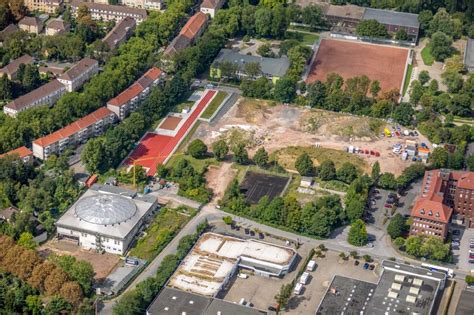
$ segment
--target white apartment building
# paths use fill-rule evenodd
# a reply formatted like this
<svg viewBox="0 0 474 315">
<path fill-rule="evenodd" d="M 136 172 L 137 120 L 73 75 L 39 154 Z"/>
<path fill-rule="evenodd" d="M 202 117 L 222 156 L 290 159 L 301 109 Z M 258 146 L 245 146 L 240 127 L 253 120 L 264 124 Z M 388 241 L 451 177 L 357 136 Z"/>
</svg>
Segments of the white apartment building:
<svg viewBox="0 0 474 315">
<path fill-rule="evenodd" d="M 66 149 L 84 142 L 90 138 L 101 134 L 112 124 L 116 121 L 116 115 L 105 107 L 102 107 L 94 112 L 84 117 L 61 129 L 46 136 L 33 141 L 33 155 L 39 159 L 44 160 L 53 154 L 60 154 Z"/>
<path fill-rule="evenodd" d="M 158 203 L 155 197 L 148 195 L 142 196 L 133 191 L 120 188 L 113 186 L 95 184 L 81 196 L 56 223 L 58 238 L 64 240 L 69 240 L 74 242 L 83 248 L 104 251 L 115 254 L 124 255 L 143 224 L 145 222 L 152 218 L 155 211 L 158 207 Z"/>
<path fill-rule="evenodd" d="M 159 68 L 154 67 L 149 70 L 133 84 L 117 96 L 107 102 L 107 108 L 113 112 L 122 120 L 128 116 L 132 112 L 136 110 L 148 96 L 152 87 L 158 85 L 164 74 Z"/>
<path fill-rule="evenodd" d="M 163 7 L 163 1 L 161 0 L 120 0 L 119 3 L 126 6 L 134 8 L 137 8 L 151 10 L 161 10 Z"/>
<path fill-rule="evenodd" d="M 30 108 L 45 105 L 51 106 L 55 104 L 58 99 L 66 92 L 66 87 L 57 80 L 56 79 L 18 98 L 4 106 L 3 110 L 5 114 L 14 117 L 20 112 Z"/>
<path fill-rule="evenodd" d="M 137 24 L 139 24 L 147 18 L 147 13 L 145 9 L 136 8 L 132 7 L 116 5 L 111 5 L 99 3 L 85 2 L 78 0 L 72 0 L 71 3 L 72 12 L 76 15 L 79 6 L 84 5 L 89 9 L 92 19 L 97 20 L 109 21 L 113 20 L 118 23 L 121 20 L 126 17 L 130 17 L 136 20 Z"/>
<path fill-rule="evenodd" d="M 84 58 L 81 60 L 70 69 L 58 77 L 58 81 L 62 83 L 66 88 L 68 92 L 72 92 L 77 90 L 82 87 L 85 82 L 93 76 L 98 73 L 98 61 L 90 58 Z"/>
<path fill-rule="evenodd" d="M 204 0 L 201 5 L 200 10 L 202 13 L 210 15 L 211 18 L 215 18 L 214 17 L 216 13 L 224 4 L 225 0 Z"/>
</svg>

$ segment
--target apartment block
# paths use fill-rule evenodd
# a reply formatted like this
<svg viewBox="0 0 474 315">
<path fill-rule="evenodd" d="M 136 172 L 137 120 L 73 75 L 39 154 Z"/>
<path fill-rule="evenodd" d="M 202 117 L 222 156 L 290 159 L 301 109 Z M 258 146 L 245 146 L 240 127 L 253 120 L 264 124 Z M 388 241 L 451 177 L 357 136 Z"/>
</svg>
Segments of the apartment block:
<svg viewBox="0 0 474 315">
<path fill-rule="evenodd" d="M 85 82 L 93 76 L 98 73 L 98 63 L 96 60 L 89 58 L 84 58 L 81 60 L 70 69 L 58 77 L 59 82 L 61 82 L 66 88 L 68 92 L 75 91 L 82 87 Z"/>
<path fill-rule="evenodd" d="M 67 33 L 69 30 L 70 26 L 62 20 L 60 19 L 51 19 L 47 24 L 45 30 L 46 35 L 51 36 Z"/>
<path fill-rule="evenodd" d="M 210 15 L 211 18 L 215 18 L 214 17 L 217 11 L 218 10 L 222 7 L 225 1 L 226 0 L 204 0 L 201 5 L 200 10 L 202 13 Z"/>
<path fill-rule="evenodd" d="M 37 34 L 41 33 L 44 27 L 44 23 L 41 19 L 37 17 L 32 17 L 26 16 L 22 18 L 18 24 L 19 28 L 24 31 L 31 33 Z"/>
<path fill-rule="evenodd" d="M 107 44 L 111 50 L 116 48 L 130 37 L 135 29 L 136 25 L 136 21 L 130 17 L 126 17 L 117 23 L 114 27 L 102 40 L 105 44 Z"/>
<path fill-rule="evenodd" d="M 163 7 L 163 1 L 161 0 L 120 0 L 119 3 L 126 6 L 134 8 L 137 8 L 151 10 L 161 10 Z"/>
<path fill-rule="evenodd" d="M 100 135 L 112 124 L 116 121 L 116 115 L 105 107 L 102 107 L 94 112 L 53 133 L 33 141 L 33 155 L 43 161 L 53 154 L 60 154 L 66 149 L 83 143 L 88 139 Z"/>
<path fill-rule="evenodd" d="M 149 70 L 133 84 L 117 96 L 107 102 L 107 108 L 116 114 L 121 121 L 132 112 L 136 110 L 148 96 L 152 87 L 158 85 L 164 74 L 159 68 L 154 67 Z"/>
<path fill-rule="evenodd" d="M 25 163 L 31 163 L 33 160 L 33 152 L 29 149 L 24 146 L 23 146 L 16 149 L 10 151 L 6 153 L 0 155 L 0 159 L 5 157 L 8 156 L 12 156 L 16 155 L 17 156 Z"/>
<path fill-rule="evenodd" d="M 116 5 L 111 5 L 99 3 L 84 2 L 79 0 L 72 0 L 71 3 L 72 12 L 76 14 L 79 7 L 82 5 L 86 6 L 89 10 L 93 19 L 105 21 L 105 22 L 113 20 L 116 22 L 118 22 L 126 17 L 130 17 L 136 20 L 137 24 L 139 24 L 147 18 L 147 13 L 145 9 L 142 9 L 124 6 Z"/>
<path fill-rule="evenodd" d="M 50 14 L 54 14 L 56 13 L 64 7 L 64 4 L 62 0 L 24 0 L 24 3 L 30 12 L 37 11 L 46 13 Z"/>
<path fill-rule="evenodd" d="M 207 15 L 201 12 L 198 12 L 191 17 L 183 27 L 178 35 L 173 40 L 168 46 L 164 52 L 165 57 L 170 57 L 186 48 L 194 43 L 199 36 L 203 33 L 207 25 L 208 17 Z"/>
<path fill-rule="evenodd" d="M 34 58 L 30 56 L 25 54 L 25 55 L 11 61 L 10 62 L 9 64 L 4 67 L 0 69 L 0 76 L 7 75 L 8 79 L 11 80 L 16 80 L 18 71 L 21 64 L 28 65 L 26 64 L 31 64 L 34 62 Z"/>
<path fill-rule="evenodd" d="M 66 87 L 57 80 L 56 79 L 18 98 L 4 106 L 3 110 L 5 114 L 14 117 L 20 112 L 30 108 L 45 105 L 51 106 L 55 104 L 58 99 L 66 92 Z"/>
</svg>

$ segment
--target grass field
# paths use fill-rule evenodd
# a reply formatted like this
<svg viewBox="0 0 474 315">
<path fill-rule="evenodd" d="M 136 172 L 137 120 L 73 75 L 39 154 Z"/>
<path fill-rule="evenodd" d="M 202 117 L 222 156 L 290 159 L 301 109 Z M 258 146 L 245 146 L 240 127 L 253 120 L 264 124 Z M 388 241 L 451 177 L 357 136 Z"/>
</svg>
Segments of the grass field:
<svg viewBox="0 0 474 315">
<path fill-rule="evenodd" d="M 155 257 L 165 247 L 192 216 L 192 215 L 183 213 L 189 211 L 185 208 L 170 209 L 168 208 L 162 208 L 146 231 L 146 235 L 138 240 L 137 244 L 130 250 L 130 256 L 138 257 L 149 261 Z"/>
<path fill-rule="evenodd" d="M 294 30 L 289 30 L 287 31 L 293 34 L 291 35 L 295 35 L 295 39 L 299 40 L 302 44 L 307 45 L 313 45 L 315 41 L 316 41 L 320 38 L 319 34 L 306 32 L 301 32 Z"/>
<path fill-rule="evenodd" d="M 433 56 L 431 55 L 429 46 L 428 45 L 423 48 L 421 52 L 421 56 L 425 65 L 431 66 L 434 62 L 435 61 Z"/>
<path fill-rule="evenodd" d="M 280 165 L 286 169 L 295 170 L 294 164 L 297 157 L 304 153 L 309 154 L 315 164 L 318 165 L 325 160 L 332 160 L 335 164 L 336 168 L 339 168 L 343 163 L 348 162 L 352 163 L 361 170 L 368 171 L 368 165 L 364 160 L 357 155 L 338 150 L 326 148 L 306 147 L 297 147 L 293 146 L 275 151 L 274 153 Z"/>
<path fill-rule="evenodd" d="M 220 90 L 211 102 L 207 107 L 205 111 L 201 114 L 201 118 L 203 118 L 207 119 L 211 118 L 214 113 L 228 95 L 228 93 L 221 91 Z"/>
<path fill-rule="evenodd" d="M 403 89 L 403 91 L 402 95 L 406 95 L 405 94 L 408 88 L 410 81 L 411 76 L 413 71 L 413 65 L 411 64 L 409 64 L 407 68 L 407 72 L 405 78 Z"/>
</svg>

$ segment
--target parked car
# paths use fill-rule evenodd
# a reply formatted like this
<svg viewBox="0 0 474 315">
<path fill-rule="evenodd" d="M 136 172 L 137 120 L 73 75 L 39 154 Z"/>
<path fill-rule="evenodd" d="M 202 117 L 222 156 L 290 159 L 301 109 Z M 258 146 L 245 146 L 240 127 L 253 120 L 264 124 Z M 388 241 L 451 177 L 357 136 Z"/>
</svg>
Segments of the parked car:
<svg viewBox="0 0 474 315">
<path fill-rule="evenodd" d="M 467 261 L 471 264 L 474 264 L 474 259 L 470 259 Z"/>
<path fill-rule="evenodd" d="M 366 246 L 370 248 L 373 248 L 374 246 L 374 244 L 372 243 L 368 243 Z"/>
<path fill-rule="evenodd" d="M 251 236 L 255 236 L 255 232 L 252 230 L 250 230 L 250 234 Z"/>
<path fill-rule="evenodd" d="M 375 266 L 376 265 L 371 264 L 370 266 L 369 264 L 369 270 L 374 270 Z"/>
<path fill-rule="evenodd" d="M 383 206 L 386 208 L 392 209 L 390 208 L 394 207 L 390 204 L 387 203 Z"/>
<path fill-rule="evenodd" d="M 244 231 L 247 236 L 250 232 L 251 231 L 247 228 L 245 228 Z"/>
<path fill-rule="evenodd" d="M 358 266 L 359 265 L 359 261 L 357 260 L 355 260 L 354 263 L 355 266 Z"/>
<path fill-rule="evenodd" d="M 450 243 L 452 244 L 450 245 L 456 246 L 460 246 L 460 243 L 455 241 L 454 241 Z"/>
<path fill-rule="evenodd" d="M 460 234 L 460 230 L 453 230 L 452 233 L 454 235 L 459 236 Z"/>
<path fill-rule="evenodd" d="M 366 271 L 369 267 L 369 264 L 368 263 L 364 263 L 363 267 Z"/>
<path fill-rule="evenodd" d="M 258 236 L 260 240 L 261 239 L 264 239 L 264 234 L 260 232 Z"/>
<path fill-rule="evenodd" d="M 238 278 L 247 279 L 249 276 L 248 275 L 243 273 L 239 273 L 237 276 Z"/>
</svg>

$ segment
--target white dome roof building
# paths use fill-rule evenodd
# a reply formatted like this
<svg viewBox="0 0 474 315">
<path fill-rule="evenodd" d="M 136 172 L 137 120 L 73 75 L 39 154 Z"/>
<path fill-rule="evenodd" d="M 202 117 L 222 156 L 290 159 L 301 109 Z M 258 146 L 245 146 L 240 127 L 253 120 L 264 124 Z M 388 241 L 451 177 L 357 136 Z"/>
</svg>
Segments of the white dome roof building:
<svg viewBox="0 0 474 315">
<path fill-rule="evenodd" d="M 145 221 L 151 217 L 158 204 L 156 198 L 151 196 L 142 196 L 132 191 L 119 188 L 114 186 L 100 185 L 94 185 L 80 197 L 56 223 L 57 227 L 58 238 L 70 240 L 85 248 L 104 250 L 107 252 L 123 255 L 126 251 L 137 233 Z"/>
</svg>

